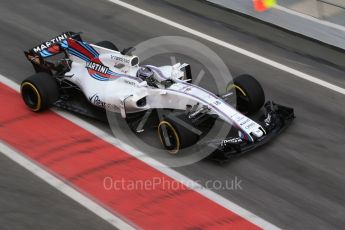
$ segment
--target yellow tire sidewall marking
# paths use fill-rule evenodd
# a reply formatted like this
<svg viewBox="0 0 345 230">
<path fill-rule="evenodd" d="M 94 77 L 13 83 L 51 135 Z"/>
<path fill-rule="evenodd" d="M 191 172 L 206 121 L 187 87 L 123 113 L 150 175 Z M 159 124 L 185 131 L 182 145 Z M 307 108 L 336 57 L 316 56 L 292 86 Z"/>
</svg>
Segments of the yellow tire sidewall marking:
<svg viewBox="0 0 345 230">
<path fill-rule="evenodd" d="M 35 108 L 30 108 L 34 111 L 36 111 L 40 110 L 42 102 L 41 96 L 37 88 L 32 83 L 28 82 L 24 82 L 21 86 L 21 88 L 25 87 L 26 86 L 32 87 L 31 88 L 35 93 L 37 97 L 37 106 L 36 104 Z"/>
<path fill-rule="evenodd" d="M 162 125 L 166 125 L 166 127 L 169 127 L 172 131 L 176 139 L 176 148 L 172 150 L 168 150 L 169 153 L 172 154 L 177 154 L 179 152 L 180 148 L 180 140 L 177 132 L 173 126 L 169 122 L 165 121 L 161 121 L 158 126 L 158 133 L 160 141 L 162 144 L 163 145 L 164 145 L 163 138 L 161 134 L 160 129 Z"/>
<path fill-rule="evenodd" d="M 228 92 L 233 88 L 237 89 L 238 90 L 245 96 L 247 96 L 245 92 L 242 88 L 235 84 L 231 84 L 227 86 L 226 91 Z"/>
</svg>

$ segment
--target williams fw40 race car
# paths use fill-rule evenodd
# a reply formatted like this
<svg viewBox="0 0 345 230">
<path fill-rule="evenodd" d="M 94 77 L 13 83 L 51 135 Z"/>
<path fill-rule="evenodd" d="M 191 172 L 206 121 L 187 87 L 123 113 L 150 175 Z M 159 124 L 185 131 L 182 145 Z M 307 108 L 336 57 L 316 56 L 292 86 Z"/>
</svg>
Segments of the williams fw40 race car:
<svg viewBox="0 0 345 230">
<path fill-rule="evenodd" d="M 237 77 L 227 86 L 228 92 L 224 95 L 219 96 L 192 83 L 191 69 L 188 64 L 179 64 L 158 67 L 150 65 L 139 66 L 139 57 L 132 55 L 133 48 L 128 48 L 121 51 L 112 43 L 108 41 L 103 41 L 96 44 L 89 44 L 81 39 L 80 33 L 66 32 L 25 52 L 25 56 L 32 64 L 36 72 L 21 83 L 21 95 L 26 105 L 34 112 L 42 111 L 50 107 L 55 106 L 77 113 L 103 120 L 107 119 L 106 112 L 119 113 L 128 123 L 136 133 L 144 132 L 146 125 L 142 121 L 147 111 L 156 111 L 149 116 L 158 131 L 158 138 L 165 149 L 172 154 L 177 154 L 181 150 L 196 144 L 218 119 L 232 128 L 222 139 L 212 139 L 202 143 L 213 148 L 212 158 L 222 161 L 251 150 L 266 143 L 276 136 L 292 122 L 294 118 L 293 109 L 271 102 L 265 102 L 264 92 L 258 81 L 249 75 L 242 75 Z M 228 101 L 232 96 L 237 101 L 236 106 L 232 106 Z M 164 116 L 157 116 L 158 111 L 162 112 Z M 193 128 L 197 129 L 202 132 L 193 132 Z M 258 116 L 258 110 L 263 114 Z"/>
</svg>

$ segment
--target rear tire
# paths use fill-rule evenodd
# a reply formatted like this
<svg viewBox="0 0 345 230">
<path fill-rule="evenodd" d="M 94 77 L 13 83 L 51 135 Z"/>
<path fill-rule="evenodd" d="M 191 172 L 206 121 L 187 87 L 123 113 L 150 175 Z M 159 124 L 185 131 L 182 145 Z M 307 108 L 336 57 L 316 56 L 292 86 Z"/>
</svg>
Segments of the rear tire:
<svg viewBox="0 0 345 230">
<path fill-rule="evenodd" d="M 47 73 L 42 72 L 33 75 L 24 80 L 21 84 L 21 94 L 23 99 L 25 103 L 32 111 L 37 112 L 44 110 L 50 107 L 58 100 L 60 95 L 59 93 L 59 89 L 58 85 L 56 81 L 52 76 Z"/>
<path fill-rule="evenodd" d="M 262 87 L 258 81 L 253 77 L 249 75 L 241 75 L 237 77 L 232 82 L 227 85 L 227 92 L 235 88 L 236 92 L 237 102 L 237 109 L 241 112 L 247 114 L 253 114 L 257 112 L 261 109 L 265 102 L 265 96 L 264 91 Z"/>
<path fill-rule="evenodd" d="M 177 154 L 180 150 L 191 146 L 196 143 L 199 139 L 199 135 L 198 135 L 191 130 L 192 124 L 186 117 L 182 116 L 174 116 L 180 122 L 177 122 L 168 117 L 164 118 L 158 125 L 158 134 L 160 141 L 166 150 L 171 154 Z M 168 137 L 169 141 L 166 140 Z"/>
<path fill-rule="evenodd" d="M 119 51 L 115 44 L 111 43 L 113 42 L 107 41 L 102 41 L 97 43 L 96 44 L 96 45 L 104 48 L 110 49 L 115 51 Z"/>
</svg>

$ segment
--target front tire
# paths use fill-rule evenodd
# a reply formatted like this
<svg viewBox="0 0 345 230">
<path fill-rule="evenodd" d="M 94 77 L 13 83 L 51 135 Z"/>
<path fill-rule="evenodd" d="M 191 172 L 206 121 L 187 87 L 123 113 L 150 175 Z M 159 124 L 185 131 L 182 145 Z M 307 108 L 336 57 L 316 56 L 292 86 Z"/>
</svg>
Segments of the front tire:
<svg viewBox="0 0 345 230">
<path fill-rule="evenodd" d="M 263 88 L 260 84 L 255 78 L 250 75 L 241 75 L 237 77 L 231 82 L 227 85 L 226 91 L 228 92 L 234 89 L 236 90 L 237 104 L 237 109 L 241 112 L 245 114 L 253 114 L 257 112 L 261 109 L 265 102 L 265 96 Z"/>
<path fill-rule="evenodd" d="M 33 75 L 24 80 L 21 84 L 21 94 L 24 102 L 32 111 L 37 112 L 42 111 L 52 106 L 59 98 L 59 89 L 58 85 L 56 81 L 52 76 L 47 73 L 42 72 Z"/>
<path fill-rule="evenodd" d="M 193 126 L 186 117 L 182 116 L 173 116 L 178 119 L 172 119 L 168 117 L 164 118 L 158 125 L 158 134 L 160 141 L 166 150 L 171 154 L 178 154 L 180 150 L 191 146 L 197 142 L 200 136 L 192 131 Z"/>
</svg>

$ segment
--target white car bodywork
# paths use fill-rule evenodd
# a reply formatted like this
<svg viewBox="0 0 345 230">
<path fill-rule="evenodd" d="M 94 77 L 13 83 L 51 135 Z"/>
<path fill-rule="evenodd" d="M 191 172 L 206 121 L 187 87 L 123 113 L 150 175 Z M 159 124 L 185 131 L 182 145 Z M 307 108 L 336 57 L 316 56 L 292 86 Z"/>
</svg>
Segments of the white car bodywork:
<svg viewBox="0 0 345 230">
<path fill-rule="evenodd" d="M 70 71 L 65 74 L 71 82 L 78 86 L 93 105 L 104 108 L 111 111 L 119 112 L 124 117 L 128 114 L 155 108 L 159 109 L 167 108 L 185 110 L 187 105 L 192 105 L 199 104 L 199 108 L 203 106 L 209 108 L 208 113 L 218 115 L 220 119 L 236 127 L 239 131 L 239 137 L 249 141 L 254 142 L 255 137 L 258 138 L 265 134 L 265 130 L 256 122 L 239 112 L 234 108 L 219 97 L 212 93 L 196 85 L 191 84 L 184 80 L 185 76 L 183 69 L 186 65 L 178 63 L 172 66 L 164 66 L 160 67 L 148 66 L 154 73 L 154 79 L 158 80 L 158 88 L 150 86 L 136 75 L 140 68 L 137 56 L 123 55 L 119 52 L 94 45 L 89 45 L 99 54 L 96 60 L 103 65 L 88 62 L 70 52 L 69 57 L 72 61 L 72 65 Z M 169 79 L 176 82 L 167 88 L 159 83 L 159 82 Z M 107 72 L 112 72 L 111 79 L 102 79 L 101 74 Z M 146 103 L 138 104 L 141 99 L 146 101 Z"/>
</svg>

